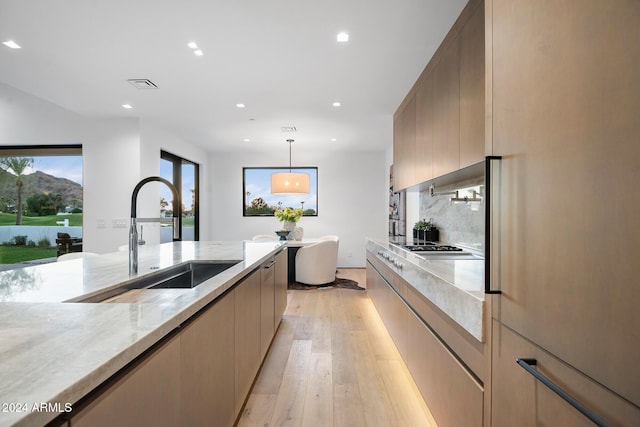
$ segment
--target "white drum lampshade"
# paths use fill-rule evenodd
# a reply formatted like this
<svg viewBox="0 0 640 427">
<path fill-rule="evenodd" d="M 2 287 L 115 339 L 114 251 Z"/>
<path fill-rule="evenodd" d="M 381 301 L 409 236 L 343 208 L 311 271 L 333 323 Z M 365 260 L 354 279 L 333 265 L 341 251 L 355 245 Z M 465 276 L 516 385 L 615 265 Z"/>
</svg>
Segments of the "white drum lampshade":
<svg viewBox="0 0 640 427">
<path fill-rule="evenodd" d="M 310 186 L 310 179 L 308 174 L 303 173 L 285 172 L 275 173 L 271 175 L 271 194 L 308 194 Z"/>
<path fill-rule="evenodd" d="M 291 144 L 295 141 L 292 139 L 288 139 L 289 147 L 289 172 L 282 172 L 271 174 L 271 193 L 274 194 L 286 195 L 309 194 L 310 190 L 310 179 L 309 174 L 292 172 L 291 163 Z"/>
</svg>

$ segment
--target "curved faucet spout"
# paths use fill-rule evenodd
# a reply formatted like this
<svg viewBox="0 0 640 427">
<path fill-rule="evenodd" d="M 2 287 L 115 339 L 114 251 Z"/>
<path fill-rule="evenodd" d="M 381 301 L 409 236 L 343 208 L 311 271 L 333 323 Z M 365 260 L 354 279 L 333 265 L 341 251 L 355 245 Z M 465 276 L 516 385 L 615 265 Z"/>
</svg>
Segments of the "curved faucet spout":
<svg viewBox="0 0 640 427">
<path fill-rule="evenodd" d="M 174 200 L 179 202 L 177 203 L 180 208 L 178 191 L 173 184 L 164 178 L 155 176 L 151 176 L 146 178 L 142 180 L 135 186 L 132 194 L 131 203 L 131 218 L 137 218 L 137 197 L 140 190 L 144 185 L 150 182 L 155 182 L 153 181 L 164 183 L 172 192 Z M 174 218 L 176 215 L 176 210 L 174 206 Z"/>
<path fill-rule="evenodd" d="M 137 197 L 140 190 L 147 183 L 156 181 L 164 184 L 172 191 L 173 197 L 174 204 L 173 209 L 173 226 L 174 230 L 173 241 L 180 240 L 180 226 L 181 206 L 177 189 L 172 183 L 165 179 L 157 176 L 153 176 L 141 180 L 134 188 L 131 200 L 131 221 L 129 235 L 129 275 L 134 275 L 138 273 L 138 249 L 139 243 L 137 229 Z M 146 218 L 145 222 L 161 222 L 162 218 Z"/>
</svg>

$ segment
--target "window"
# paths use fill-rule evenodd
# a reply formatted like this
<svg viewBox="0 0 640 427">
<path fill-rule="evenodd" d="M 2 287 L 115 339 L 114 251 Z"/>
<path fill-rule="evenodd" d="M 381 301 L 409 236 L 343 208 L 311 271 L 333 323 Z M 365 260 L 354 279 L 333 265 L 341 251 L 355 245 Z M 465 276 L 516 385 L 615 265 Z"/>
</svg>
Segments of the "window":
<svg viewBox="0 0 640 427">
<path fill-rule="evenodd" d="M 291 172 L 306 173 L 310 175 L 310 193 L 297 195 L 277 195 L 271 194 L 271 174 L 281 172 L 288 172 L 290 168 L 276 167 L 245 167 L 243 170 L 243 216 L 273 216 L 275 211 L 280 208 L 290 207 L 295 208 L 302 207 L 304 216 L 318 216 L 317 185 L 317 167 L 301 167 L 291 168 Z"/>
<path fill-rule="evenodd" d="M 161 155 L 160 176 L 174 184 L 179 194 L 182 206 L 181 231 L 180 229 L 181 240 L 195 241 L 199 240 L 199 165 L 195 163 L 164 151 L 161 151 Z M 168 217 L 172 216 L 173 210 L 172 202 L 173 197 L 170 190 L 162 184 L 161 189 L 161 214 Z M 173 240 L 173 225 L 163 223 L 161 230 L 161 243 L 170 242 Z"/>
<path fill-rule="evenodd" d="M 82 145 L 49 145 L 45 146 L 0 146 L 0 268 L 22 267 L 24 262 L 30 264 L 52 261 L 63 253 L 82 250 L 83 200 L 82 171 Z"/>
</svg>

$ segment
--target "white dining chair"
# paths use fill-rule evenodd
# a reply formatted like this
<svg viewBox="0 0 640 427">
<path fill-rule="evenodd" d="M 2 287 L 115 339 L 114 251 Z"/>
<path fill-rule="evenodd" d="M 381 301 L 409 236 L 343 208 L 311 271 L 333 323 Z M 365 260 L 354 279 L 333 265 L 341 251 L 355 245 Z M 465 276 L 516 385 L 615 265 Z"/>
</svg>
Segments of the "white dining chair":
<svg viewBox="0 0 640 427">
<path fill-rule="evenodd" d="M 295 261 L 295 281 L 303 284 L 314 285 L 326 284 L 335 281 L 337 266 L 337 261 L 339 242 L 338 236 L 332 235 L 321 237 L 318 242 L 312 244 L 307 246 L 303 246 L 297 251 Z"/>
</svg>

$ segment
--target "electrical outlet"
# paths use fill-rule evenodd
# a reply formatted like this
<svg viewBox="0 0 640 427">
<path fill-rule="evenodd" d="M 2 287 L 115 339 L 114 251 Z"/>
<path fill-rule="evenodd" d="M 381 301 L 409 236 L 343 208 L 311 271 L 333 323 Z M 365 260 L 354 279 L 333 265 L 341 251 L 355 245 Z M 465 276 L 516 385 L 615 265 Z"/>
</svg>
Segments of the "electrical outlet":
<svg viewBox="0 0 640 427">
<path fill-rule="evenodd" d="M 127 221 L 124 219 L 114 219 L 112 222 L 112 228 L 127 228 Z"/>
</svg>

